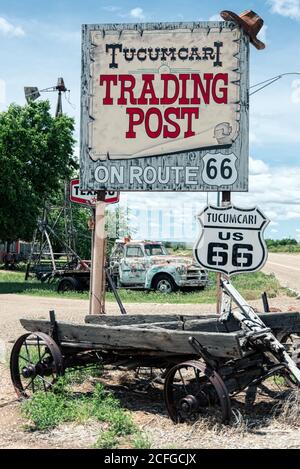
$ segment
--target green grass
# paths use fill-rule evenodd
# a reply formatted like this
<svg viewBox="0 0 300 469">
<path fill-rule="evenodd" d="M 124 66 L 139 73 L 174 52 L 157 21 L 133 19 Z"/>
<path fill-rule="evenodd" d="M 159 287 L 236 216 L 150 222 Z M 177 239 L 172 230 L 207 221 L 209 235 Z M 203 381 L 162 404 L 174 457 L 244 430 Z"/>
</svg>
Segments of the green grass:
<svg viewBox="0 0 300 469">
<path fill-rule="evenodd" d="M 277 253 L 296 253 L 294 254 L 300 253 L 300 245 L 289 245 L 285 246 L 272 246 L 268 247 L 268 251 L 270 252 Z"/>
<path fill-rule="evenodd" d="M 124 303 L 157 303 L 186 304 L 209 303 L 215 303 L 216 297 L 215 274 L 210 273 L 210 280 L 211 285 L 203 290 L 185 291 L 181 291 L 170 294 L 164 294 L 152 291 L 144 291 L 120 289 L 119 293 Z M 24 273 L 20 272 L 16 272 L 0 271 L 0 294 L 7 293 L 13 293 L 37 296 L 66 298 L 79 299 L 88 299 L 88 292 L 76 293 L 78 292 L 69 292 L 62 295 L 57 293 L 55 284 L 42 283 L 34 279 L 24 281 Z M 233 284 L 245 298 L 247 300 L 259 299 L 263 291 L 266 291 L 269 297 L 274 297 L 281 293 L 285 293 L 288 291 L 282 288 L 274 275 L 268 275 L 258 271 L 257 273 L 243 274 L 233 277 Z M 107 292 L 107 301 L 114 301 L 113 293 Z"/>
<path fill-rule="evenodd" d="M 72 391 L 71 384 L 74 384 L 73 378 L 70 374 L 67 378 L 61 378 L 54 387 L 53 391 L 47 393 L 43 392 L 34 393 L 31 399 L 22 403 L 21 411 L 23 416 L 28 419 L 29 425 L 26 427 L 32 431 L 41 431 L 50 430 L 66 422 L 76 422 L 82 424 L 92 420 L 107 424 L 108 429 L 101 432 L 97 440 L 94 445 L 95 448 L 117 448 L 123 438 L 127 438 L 130 446 L 137 447 L 150 447 L 151 443 L 140 431 L 133 421 L 131 414 L 122 408 L 119 401 L 110 393 L 106 391 L 102 384 L 96 384 L 92 392 L 84 394 Z"/>
</svg>

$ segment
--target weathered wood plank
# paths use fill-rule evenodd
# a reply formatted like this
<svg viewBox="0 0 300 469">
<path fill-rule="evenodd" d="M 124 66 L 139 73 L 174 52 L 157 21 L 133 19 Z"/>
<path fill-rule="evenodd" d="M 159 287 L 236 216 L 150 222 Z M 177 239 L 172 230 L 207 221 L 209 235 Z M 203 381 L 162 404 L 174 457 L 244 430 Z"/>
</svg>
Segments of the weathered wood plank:
<svg viewBox="0 0 300 469">
<path fill-rule="evenodd" d="M 291 327 L 295 328 L 300 332 L 300 312 L 277 312 L 275 313 L 264 313 L 259 315 L 259 316 L 267 326 L 273 329 L 282 329 L 287 327 Z"/>
<path fill-rule="evenodd" d="M 219 321 L 218 317 L 214 317 L 203 319 L 200 317 L 193 317 L 195 318 L 184 321 L 184 330 L 196 331 L 194 330 L 212 332 L 232 332 L 240 330 L 240 324 L 235 318 L 231 317 L 226 321 L 226 323 Z M 300 313 L 296 312 L 284 312 L 282 313 L 263 313 L 258 315 L 262 320 L 266 326 L 271 328 L 274 332 L 281 331 L 300 332 Z"/>
<path fill-rule="evenodd" d="M 185 320 L 213 318 L 219 316 L 213 315 L 205 315 L 197 316 L 193 315 L 167 314 L 152 314 L 154 315 L 140 314 L 136 315 L 132 314 L 128 314 L 120 316 L 122 315 L 117 316 L 113 315 L 87 315 L 85 318 L 85 323 L 92 324 L 104 324 L 114 326 L 142 324 L 164 322 L 182 321 L 182 317 Z"/>
<path fill-rule="evenodd" d="M 240 329 L 238 321 L 233 317 L 226 321 L 226 325 L 219 320 L 219 316 L 215 315 L 157 315 L 137 315 L 115 316 L 102 315 L 86 316 L 85 322 L 91 324 L 103 324 L 120 327 L 122 326 L 152 324 L 162 323 L 160 327 L 167 327 L 167 324 L 170 323 L 170 329 L 172 323 L 178 321 L 180 330 L 182 322 L 184 323 L 184 330 L 195 330 L 211 332 L 233 332 Z M 291 328 L 291 332 L 300 332 L 300 312 L 280 312 L 276 313 L 263 313 L 258 316 L 263 320 L 267 327 L 276 330 Z"/>
<path fill-rule="evenodd" d="M 70 323 L 58 322 L 58 336 L 60 341 L 65 342 L 85 342 L 92 345 L 96 344 L 105 350 L 140 349 L 153 352 L 155 351 L 189 355 L 195 352 L 189 343 L 190 331 L 168 330 L 160 328 L 152 329 L 154 330 L 131 327 L 126 329 L 118 327 L 93 325 L 94 324 L 79 325 Z M 211 354 L 217 357 L 230 357 L 237 358 L 243 356 L 240 345 L 238 333 L 216 333 L 202 332 L 194 331 L 193 335 Z M 45 320 L 32 320 L 22 319 L 21 324 L 26 330 L 48 332 L 50 328 L 50 322 Z"/>
</svg>

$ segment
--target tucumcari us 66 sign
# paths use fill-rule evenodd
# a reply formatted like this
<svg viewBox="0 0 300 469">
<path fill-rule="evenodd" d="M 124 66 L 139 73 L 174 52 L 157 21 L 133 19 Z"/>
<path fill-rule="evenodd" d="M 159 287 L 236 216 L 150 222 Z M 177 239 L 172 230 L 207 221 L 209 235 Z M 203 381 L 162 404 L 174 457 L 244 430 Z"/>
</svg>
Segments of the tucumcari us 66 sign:
<svg viewBox="0 0 300 469">
<path fill-rule="evenodd" d="M 221 207 L 217 207 L 209 205 L 205 207 L 198 217 L 201 227 L 201 231 L 200 236 L 194 247 L 194 257 L 201 266 L 209 270 L 230 275 L 246 272 L 253 272 L 261 269 L 266 261 L 267 257 L 267 249 L 263 237 L 263 233 L 269 222 L 267 218 L 258 207 L 247 209 L 240 208 L 233 206 Z"/>
<path fill-rule="evenodd" d="M 229 190 L 244 191 L 248 189 L 248 37 L 233 22 L 205 22 L 201 23 L 180 23 L 100 25 L 83 25 L 82 107 L 81 134 L 81 189 L 102 189 L 109 187 L 115 190 Z"/>
</svg>

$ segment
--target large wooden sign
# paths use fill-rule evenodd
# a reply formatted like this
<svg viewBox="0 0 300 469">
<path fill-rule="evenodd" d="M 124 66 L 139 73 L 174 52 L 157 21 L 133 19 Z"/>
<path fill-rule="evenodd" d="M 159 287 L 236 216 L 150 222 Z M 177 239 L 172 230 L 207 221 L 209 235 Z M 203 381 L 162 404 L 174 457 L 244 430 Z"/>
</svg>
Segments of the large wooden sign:
<svg viewBox="0 0 300 469">
<path fill-rule="evenodd" d="M 81 126 L 81 189 L 99 189 L 108 187 L 114 190 L 229 190 L 244 191 L 248 189 L 248 38 L 235 24 L 224 22 L 203 22 L 203 23 L 92 25 L 83 25 L 82 115 Z"/>
<path fill-rule="evenodd" d="M 209 205 L 197 216 L 201 226 L 201 232 L 194 248 L 194 256 L 197 262 L 203 267 L 209 270 L 230 275 L 247 272 L 253 272 L 261 269 L 266 261 L 267 257 L 267 249 L 263 237 L 263 233 L 269 221 L 259 208 L 245 209 L 233 206 L 221 207 L 217 207 Z"/>
</svg>

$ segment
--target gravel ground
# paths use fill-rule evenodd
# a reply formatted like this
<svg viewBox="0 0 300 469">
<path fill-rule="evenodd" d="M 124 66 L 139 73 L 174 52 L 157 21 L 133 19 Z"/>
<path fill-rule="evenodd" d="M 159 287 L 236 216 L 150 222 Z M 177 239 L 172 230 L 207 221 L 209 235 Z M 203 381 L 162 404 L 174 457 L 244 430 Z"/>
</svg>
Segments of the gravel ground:
<svg viewBox="0 0 300 469">
<path fill-rule="evenodd" d="M 267 421 L 263 417 L 250 428 L 248 420 L 244 420 L 236 427 L 210 427 L 205 423 L 201 422 L 192 426 L 184 425 L 174 426 L 166 415 L 162 401 L 158 398 L 152 398 L 150 394 L 137 395 L 134 389 L 124 387 L 117 390 L 117 394 L 124 406 L 134 411 L 133 415 L 135 420 L 151 439 L 153 448 L 300 448 L 300 429 L 274 419 Z M 20 406 L 19 402 L 1 407 L 5 403 L 16 398 L 10 382 L 8 365 L 4 361 L 4 353 L 2 353 L 0 368 L 1 384 L 0 391 L 0 448 L 88 448 L 94 443 L 101 428 L 99 424 L 93 422 L 86 425 L 64 425 L 52 431 L 44 432 L 31 432 L 24 429 L 25 423 L 20 415 Z M 55 298 L 44 298 L 15 295 L 0 295 L 0 351 L 6 349 L 7 356 L 12 342 L 24 331 L 18 322 L 21 317 L 47 318 L 49 309 L 55 309 L 58 320 L 69 320 L 79 322 L 83 322 L 88 310 L 88 302 L 84 300 L 79 300 Z M 130 314 L 148 313 L 205 314 L 215 312 L 215 305 L 127 304 L 127 309 Z M 300 301 L 295 298 L 281 297 L 270 300 L 270 306 L 283 310 L 300 310 Z M 117 306 L 112 303 L 107 303 L 107 313 L 112 314 L 118 314 Z M 251 304 L 256 308 L 261 309 L 261 301 L 252 301 Z M 115 379 L 113 374 L 110 379 Z"/>
</svg>

